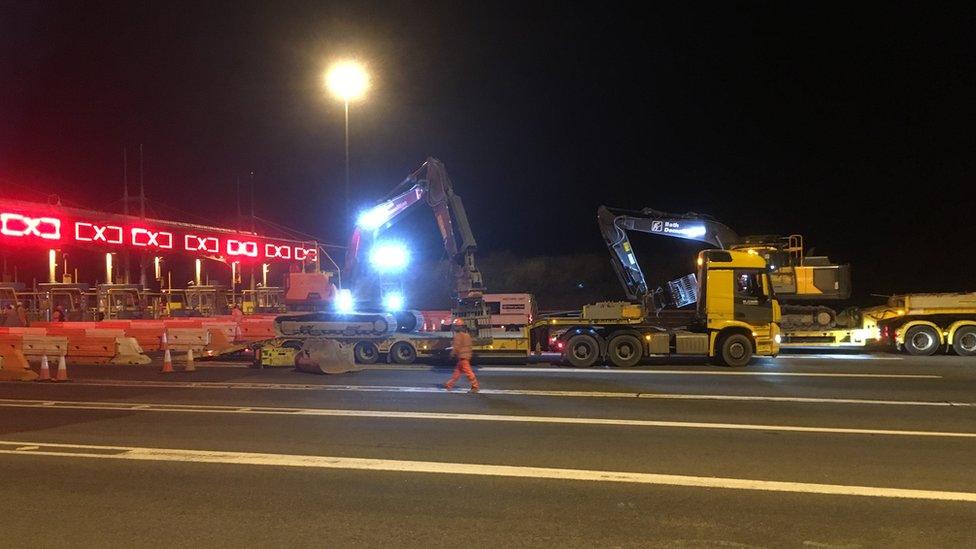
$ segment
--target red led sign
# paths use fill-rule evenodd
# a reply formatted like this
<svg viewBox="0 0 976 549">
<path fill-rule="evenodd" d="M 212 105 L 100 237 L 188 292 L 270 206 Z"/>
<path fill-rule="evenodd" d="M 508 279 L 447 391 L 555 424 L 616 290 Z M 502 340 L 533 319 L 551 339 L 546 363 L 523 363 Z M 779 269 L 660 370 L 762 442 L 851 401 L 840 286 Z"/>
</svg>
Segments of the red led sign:
<svg viewBox="0 0 976 549">
<path fill-rule="evenodd" d="M 270 259 L 272 258 L 291 259 L 292 255 L 292 248 L 286 245 L 280 246 L 275 244 L 267 243 L 265 246 L 265 257 Z"/>
<path fill-rule="evenodd" d="M 165 249 L 171 249 L 173 244 L 173 237 L 172 233 L 161 231 L 154 231 L 147 229 L 134 227 L 131 229 L 132 241 L 132 245 L 139 247 L 155 247 Z"/>
<path fill-rule="evenodd" d="M 250 241 L 243 241 L 232 239 L 227 240 L 227 254 L 233 256 L 238 256 L 257 257 L 258 253 L 258 247 L 256 242 Z"/>
<path fill-rule="evenodd" d="M 103 242 L 111 244 L 123 244 L 123 231 L 122 227 L 110 225 L 100 225 L 84 222 L 75 222 L 75 240 L 87 242 Z"/>
<path fill-rule="evenodd" d="M 219 253 L 219 239 L 215 237 L 202 237 L 189 234 L 185 236 L 185 250 L 194 252 L 199 251 L 205 252 L 213 254 Z"/>
<path fill-rule="evenodd" d="M 317 261 L 317 248 L 311 248 L 297 247 L 297 245 L 294 249 L 294 259 L 298 261 Z"/>
<path fill-rule="evenodd" d="M 34 237 L 49 240 L 61 240 L 61 219 L 50 217 L 30 217 L 16 213 L 0 213 L 0 234 L 15 237 Z"/>
<path fill-rule="evenodd" d="M 137 248 L 164 251 L 178 249 L 192 255 L 223 256 L 241 260 L 253 259 L 261 261 L 318 261 L 317 247 L 293 240 L 267 238 L 251 234 L 243 234 L 214 227 L 190 227 L 177 223 L 159 220 L 139 220 L 142 226 L 130 226 L 125 221 L 136 219 L 114 214 L 56 207 L 45 205 L 0 200 L 0 246 L 5 242 L 49 247 L 55 243 L 59 246 L 75 243 L 89 247 L 104 247 L 107 251 L 126 244 Z M 62 239 L 62 226 L 66 231 Z M 183 247 L 178 246 L 181 238 Z"/>
</svg>

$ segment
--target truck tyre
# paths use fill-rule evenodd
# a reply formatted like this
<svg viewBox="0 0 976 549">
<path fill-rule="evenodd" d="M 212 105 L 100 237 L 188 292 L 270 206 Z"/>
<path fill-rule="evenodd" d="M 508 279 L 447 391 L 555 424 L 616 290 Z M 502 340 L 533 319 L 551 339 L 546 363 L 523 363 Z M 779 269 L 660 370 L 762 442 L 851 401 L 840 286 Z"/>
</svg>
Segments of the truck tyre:
<svg viewBox="0 0 976 549">
<path fill-rule="evenodd" d="M 571 337 L 567 342 L 564 354 L 565 358 L 572 366 L 582 368 L 592 367 L 597 361 L 599 357 L 599 345 L 596 339 L 592 336 L 585 334 L 578 334 Z"/>
<path fill-rule="evenodd" d="M 956 331 L 953 340 L 953 348 L 957 355 L 962 356 L 976 356 L 976 326 L 963 326 Z"/>
<path fill-rule="evenodd" d="M 392 361 L 398 364 L 411 364 L 415 361 L 417 356 L 416 350 L 410 343 L 403 341 L 401 341 L 394 344 L 390 349 L 389 353 Z"/>
<path fill-rule="evenodd" d="M 940 346 L 940 342 L 939 335 L 933 327 L 925 325 L 917 325 L 907 330 L 904 340 L 904 348 L 910 354 L 916 356 L 929 356 L 935 354 Z"/>
<path fill-rule="evenodd" d="M 354 355 L 356 363 L 363 364 L 372 364 L 376 363 L 379 357 L 379 352 L 377 347 L 374 343 L 366 341 L 358 342 L 354 347 Z"/>
<path fill-rule="evenodd" d="M 730 367 L 743 367 L 749 364 L 752 358 L 753 352 L 753 348 L 751 340 L 743 334 L 734 333 L 722 337 L 719 341 L 716 356 L 717 361 L 722 365 Z"/>
<path fill-rule="evenodd" d="M 623 334 L 617 336 L 610 340 L 608 347 L 608 358 L 613 365 L 619 367 L 633 367 L 639 363 L 643 355 L 643 350 L 640 339 L 633 335 L 627 334 Z"/>
</svg>

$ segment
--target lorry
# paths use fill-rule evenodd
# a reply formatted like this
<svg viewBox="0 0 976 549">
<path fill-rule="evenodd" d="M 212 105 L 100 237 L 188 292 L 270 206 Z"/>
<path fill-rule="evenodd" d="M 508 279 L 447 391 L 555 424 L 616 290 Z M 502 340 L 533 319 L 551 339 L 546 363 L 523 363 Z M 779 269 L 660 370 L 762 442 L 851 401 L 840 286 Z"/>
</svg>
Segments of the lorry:
<svg viewBox="0 0 976 549">
<path fill-rule="evenodd" d="M 964 293 L 927 293 L 896 295 L 889 298 L 886 304 L 861 310 L 864 320 L 877 329 L 881 341 L 892 345 L 898 350 L 916 356 L 929 356 L 940 352 L 947 353 L 951 351 L 960 356 L 976 356 L 976 292 Z"/>
<path fill-rule="evenodd" d="M 585 306 L 578 315 L 548 318 L 536 329 L 536 339 L 546 342 L 548 349 L 558 351 L 565 362 L 577 367 L 590 367 L 603 361 L 619 367 L 631 367 L 650 356 L 706 356 L 718 364 L 736 367 L 746 366 L 755 355 L 777 356 L 779 349 L 780 307 L 773 290 L 766 261 L 756 253 L 718 249 L 704 250 L 698 254 L 696 272 L 672 281 L 657 289 L 650 288 L 627 233 L 631 230 L 709 242 L 721 247 L 735 233 L 717 221 L 697 215 L 671 216 L 665 221 L 656 210 L 628 211 L 601 206 L 598 211 L 598 223 L 610 254 L 610 260 L 628 298 L 627 302 L 603 302 Z"/>
</svg>

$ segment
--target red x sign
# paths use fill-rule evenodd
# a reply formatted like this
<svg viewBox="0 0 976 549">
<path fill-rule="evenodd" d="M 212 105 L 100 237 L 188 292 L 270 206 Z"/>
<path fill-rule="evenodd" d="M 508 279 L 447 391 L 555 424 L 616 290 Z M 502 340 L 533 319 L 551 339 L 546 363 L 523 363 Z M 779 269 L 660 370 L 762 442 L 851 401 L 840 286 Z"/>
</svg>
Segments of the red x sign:
<svg viewBox="0 0 976 549">
<path fill-rule="evenodd" d="M 0 234 L 8 236 L 19 237 L 32 236 L 50 240 L 59 240 L 61 237 L 60 229 L 61 223 L 60 219 L 49 217 L 41 217 L 33 218 L 19 214 L 13 213 L 0 213 Z"/>
<path fill-rule="evenodd" d="M 270 258 L 291 259 L 292 253 L 291 247 L 287 246 L 280 246 L 266 242 L 265 249 L 265 254 L 266 258 Z"/>
<path fill-rule="evenodd" d="M 94 242 L 103 242 L 111 244 L 122 244 L 123 240 L 123 229 L 118 226 L 113 226 L 109 225 L 101 226 L 95 224 L 83 222 L 75 222 L 75 238 L 77 241 Z"/>
<path fill-rule="evenodd" d="M 203 237 L 187 234 L 189 235 L 185 235 L 185 249 L 188 251 L 200 251 L 214 254 L 219 253 L 219 240 L 215 237 Z"/>
<path fill-rule="evenodd" d="M 132 240 L 132 245 L 140 247 L 155 247 L 167 249 L 171 249 L 173 244 L 173 237 L 172 233 L 161 231 L 153 231 L 142 228 L 131 228 Z"/>
</svg>

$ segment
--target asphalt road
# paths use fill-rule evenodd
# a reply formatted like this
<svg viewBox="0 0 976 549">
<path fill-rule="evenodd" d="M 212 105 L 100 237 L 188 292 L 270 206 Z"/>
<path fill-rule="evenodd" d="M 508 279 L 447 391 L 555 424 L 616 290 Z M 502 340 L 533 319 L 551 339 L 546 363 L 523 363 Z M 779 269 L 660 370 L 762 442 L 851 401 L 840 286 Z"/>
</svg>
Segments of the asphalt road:
<svg viewBox="0 0 976 549">
<path fill-rule="evenodd" d="M 281 369 L 259 370 L 198 362 L 198 372 L 160 375 L 157 367 L 72 367 L 70 384 L 0 383 L 0 460 L 4 486 L 0 537 L 6 547 L 260 546 L 537 547 L 973 547 L 976 543 L 976 362 L 953 357 L 911 358 L 890 355 L 829 357 L 805 355 L 761 361 L 747 369 L 731 370 L 689 363 L 624 370 L 492 366 L 480 368 L 481 394 L 440 389 L 450 371 L 425 367 L 372 369 L 338 376 L 314 376 Z"/>
</svg>

